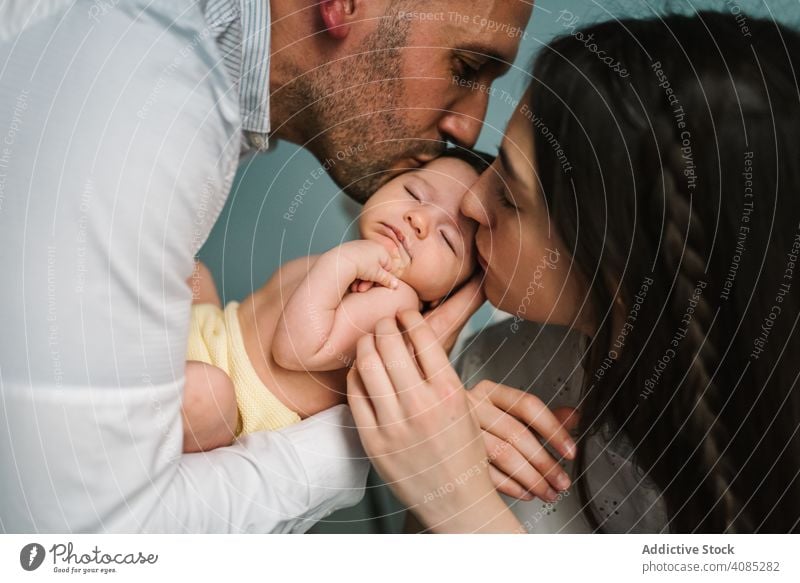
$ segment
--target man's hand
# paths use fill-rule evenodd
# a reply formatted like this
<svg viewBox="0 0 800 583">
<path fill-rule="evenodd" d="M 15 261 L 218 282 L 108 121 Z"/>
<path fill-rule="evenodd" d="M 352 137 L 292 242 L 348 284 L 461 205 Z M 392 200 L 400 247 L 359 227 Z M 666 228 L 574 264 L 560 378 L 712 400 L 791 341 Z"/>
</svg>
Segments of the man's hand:
<svg viewBox="0 0 800 583">
<path fill-rule="evenodd" d="M 570 480 L 557 461 L 546 451 L 539 438 L 547 442 L 567 459 L 574 459 L 577 448 L 567 432 L 577 425 L 578 417 L 576 410 L 571 408 L 562 408 L 552 411 L 536 396 L 507 386 L 489 381 L 481 381 L 468 394 L 475 414 L 481 426 L 490 464 L 490 473 L 498 491 L 513 497 L 525 500 L 533 499 L 532 494 L 546 501 L 556 501 L 559 491 L 569 488 Z"/>
</svg>

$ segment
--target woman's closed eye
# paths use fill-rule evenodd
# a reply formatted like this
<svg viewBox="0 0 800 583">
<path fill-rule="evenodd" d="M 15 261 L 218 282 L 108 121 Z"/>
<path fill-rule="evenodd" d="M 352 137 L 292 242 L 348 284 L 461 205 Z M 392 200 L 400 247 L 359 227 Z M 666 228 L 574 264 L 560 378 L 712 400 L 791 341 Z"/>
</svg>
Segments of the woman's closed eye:
<svg viewBox="0 0 800 583">
<path fill-rule="evenodd" d="M 518 209 L 517 205 L 513 202 L 513 197 L 509 191 L 506 187 L 501 187 L 497 189 L 497 194 L 500 202 L 505 208 L 514 209 L 514 210 Z"/>
</svg>

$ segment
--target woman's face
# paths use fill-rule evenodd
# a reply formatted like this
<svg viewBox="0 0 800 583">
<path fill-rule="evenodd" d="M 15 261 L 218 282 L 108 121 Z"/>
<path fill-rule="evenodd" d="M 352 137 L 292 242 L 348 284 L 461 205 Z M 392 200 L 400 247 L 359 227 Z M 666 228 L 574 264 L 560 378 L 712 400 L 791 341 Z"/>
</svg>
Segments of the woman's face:
<svg viewBox="0 0 800 583">
<path fill-rule="evenodd" d="M 528 106 L 529 98 L 527 93 L 509 123 L 497 160 L 479 179 L 462 200 L 461 212 L 479 223 L 476 239 L 479 262 L 486 272 L 484 286 L 489 302 L 520 319 L 570 326 L 589 332 L 589 328 L 579 315 L 585 287 L 572 264 L 571 257 L 550 221 L 549 210 L 540 190 L 536 171 L 533 115 Z M 550 147 L 545 142 L 539 147 Z"/>
</svg>

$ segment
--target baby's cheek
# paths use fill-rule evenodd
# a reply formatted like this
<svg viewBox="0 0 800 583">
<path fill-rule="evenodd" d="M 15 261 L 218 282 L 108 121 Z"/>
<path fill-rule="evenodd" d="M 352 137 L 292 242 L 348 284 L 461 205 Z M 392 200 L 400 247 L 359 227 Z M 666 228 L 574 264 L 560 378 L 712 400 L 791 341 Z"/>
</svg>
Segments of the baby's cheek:
<svg viewBox="0 0 800 583">
<path fill-rule="evenodd" d="M 435 263 L 431 262 L 424 274 L 417 274 L 418 285 L 414 286 L 417 292 L 424 301 L 431 301 L 441 299 L 457 287 L 459 278 L 457 271 L 452 263 Z"/>
</svg>

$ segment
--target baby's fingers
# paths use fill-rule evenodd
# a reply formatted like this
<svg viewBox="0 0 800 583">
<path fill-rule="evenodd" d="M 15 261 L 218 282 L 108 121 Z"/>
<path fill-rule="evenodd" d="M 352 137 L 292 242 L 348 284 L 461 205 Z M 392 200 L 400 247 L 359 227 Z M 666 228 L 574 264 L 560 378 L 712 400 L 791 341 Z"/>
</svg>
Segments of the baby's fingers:
<svg viewBox="0 0 800 583">
<path fill-rule="evenodd" d="M 368 278 L 371 282 L 379 284 L 386 287 L 394 289 L 398 287 L 400 281 L 391 273 L 383 268 L 378 268 L 372 277 Z"/>
<path fill-rule="evenodd" d="M 363 293 L 369 290 L 374 286 L 374 282 L 370 281 L 366 281 L 361 279 L 357 279 L 351 284 L 349 289 L 351 293 Z"/>
</svg>

